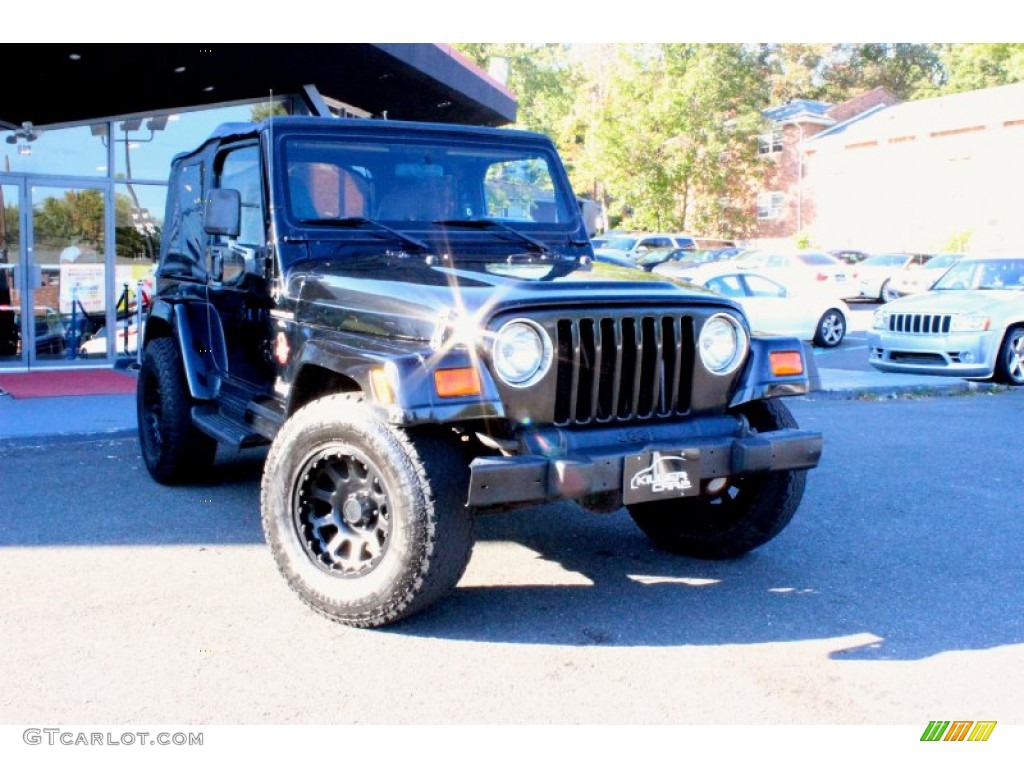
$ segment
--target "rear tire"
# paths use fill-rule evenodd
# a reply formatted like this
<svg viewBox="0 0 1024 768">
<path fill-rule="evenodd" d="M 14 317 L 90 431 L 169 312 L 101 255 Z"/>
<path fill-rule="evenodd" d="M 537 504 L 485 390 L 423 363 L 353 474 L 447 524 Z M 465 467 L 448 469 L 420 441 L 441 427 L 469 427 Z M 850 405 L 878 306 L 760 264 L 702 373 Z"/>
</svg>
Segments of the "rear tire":
<svg viewBox="0 0 1024 768">
<path fill-rule="evenodd" d="M 662 501 L 626 507 L 632 519 L 657 547 L 675 553 L 703 559 L 727 559 L 742 555 L 770 541 L 788 525 L 799 505 L 804 492 L 807 470 L 786 470 L 775 472 L 758 472 L 729 478 L 727 488 L 715 495 Z M 739 409 L 756 432 L 769 432 L 784 428 L 796 428 L 797 424 L 786 406 L 777 399 L 749 403 Z"/>
<path fill-rule="evenodd" d="M 217 442 L 195 428 L 191 420 L 191 409 L 194 404 L 187 387 L 182 360 L 175 341 L 168 337 L 156 338 L 146 346 L 137 385 L 137 405 L 138 427 L 141 452 L 148 471 L 158 483 L 170 485 L 195 482 L 205 478 L 215 461 Z"/>
<path fill-rule="evenodd" d="M 356 395 L 328 395 L 301 408 L 283 425 L 268 454 L 262 484 L 262 520 L 265 534 L 282 576 L 305 603 L 328 618 L 354 627 L 380 627 L 405 618 L 428 607 L 448 593 L 460 581 L 473 547 L 473 516 L 466 506 L 469 470 L 454 441 L 429 433 L 408 434 L 381 421 Z"/>
</svg>

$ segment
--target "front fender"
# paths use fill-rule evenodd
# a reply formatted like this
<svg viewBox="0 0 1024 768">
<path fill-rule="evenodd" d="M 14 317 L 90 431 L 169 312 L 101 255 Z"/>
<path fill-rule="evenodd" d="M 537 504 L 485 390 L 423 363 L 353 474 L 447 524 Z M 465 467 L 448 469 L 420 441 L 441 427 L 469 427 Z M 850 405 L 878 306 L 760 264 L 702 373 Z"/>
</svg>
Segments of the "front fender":
<svg viewBox="0 0 1024 768">
<path fill-rule="evenodd" d="M 296 361 L 297 372 L 308 366 L 314 366 L 350 379 L 367 395 L 367 402 L 383 410 L 389 422 L 404 426 L 435 423 L 448 423 L 485 418 L 504 418 L 505 412 L 499 393 L 489 372 L 477 357 L 461 346 L 439 353 L 421 344 L 401 344 L 391 340 L 361 339 L 348 344 L 344 338 L 321 338 L 305 341 Z M 476 367 L 481 385 L 481 392 L 476 395 L 442 397 L 437 394 L 434 383 L 434 373 L 439 370 Z M 384 403 L 376 400 L 370 374 L 376 369 L 384 369 L 393 390 L 394 402 Z"/>
<path fill-rule="evenodd" d="M 750 352 L 744 372 L 738 382 L 729 405 L 733 408 L 752 401 L 777 397 L 801 395 L 820 389 L 820 378 L 814 355 L 809 344 L 793 338 L 752 337 L 750 341 Z M 772 371 L 771 357 L 773 353 L 794 353 L 799 353 L 802 363 L 802 372 L 798 374 L 779 375 Z"/>
</svg>

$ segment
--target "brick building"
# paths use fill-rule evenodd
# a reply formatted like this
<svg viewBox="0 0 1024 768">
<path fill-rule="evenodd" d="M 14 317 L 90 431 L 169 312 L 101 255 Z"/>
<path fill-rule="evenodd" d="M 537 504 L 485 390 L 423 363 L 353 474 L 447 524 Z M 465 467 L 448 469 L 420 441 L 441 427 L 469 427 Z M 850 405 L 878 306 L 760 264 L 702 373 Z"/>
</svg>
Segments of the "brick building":
<svg viewBox="0 0 1024 768">
<path fill-rule="evenodd" d="M 816 206 L 806 187 L 806 161 L 813 138 L 850 120 L 867 115 L 899 101 L 883 88 L 879 87 L 837 105 L 811 100 L 794 100 L 784 105 L 765 110 L 764 115 L 768 123 L 766 131 L 759 136 L 759 153 L 770 162 L 757 198 L 758 242 L 766 245 L 777 240 L 790 243 L 814 221 Z"/>
<path fill-rule="evenodd" d="M 773 132 L 762 135 L 761 150 L 773 159 L 758 199 L 759 244 L 792 243 L 801 232 L 817 247 L 929 252 L 958 248 L 974 250 L 1024 249 L 1024 229 L 1019 225 L 1020 179 L 1024 177 L 1024 83 L 902 103 L 880 88 L 838 105 L 799 101 L 765 112 Z"/>
</svg>

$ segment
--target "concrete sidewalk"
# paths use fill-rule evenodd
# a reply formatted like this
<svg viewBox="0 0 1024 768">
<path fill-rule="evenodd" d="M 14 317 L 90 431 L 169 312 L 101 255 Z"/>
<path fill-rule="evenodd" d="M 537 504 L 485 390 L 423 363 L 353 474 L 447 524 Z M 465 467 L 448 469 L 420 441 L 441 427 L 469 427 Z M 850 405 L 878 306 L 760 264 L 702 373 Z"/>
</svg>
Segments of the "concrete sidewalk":
<svg viewBox="0 0 1024 768">
<path fill-rule="evenodd" d="M 135 395 L 117 394 L 15 399 L 9 396 L 0 396 L 0 440 L 28 440 L 57 437 L 86 436 L 120 436 L 134 434 L 137 428 Z M 822 388 L 806 397 L 816 399 L 851 399 L 896 397 L 913 395 L 928 396 L 956 395 L 978 390 L 999 389 L 998 385 L 970 382 L 962 379 L 825 368 L 819 368 Z"/>
</svg>

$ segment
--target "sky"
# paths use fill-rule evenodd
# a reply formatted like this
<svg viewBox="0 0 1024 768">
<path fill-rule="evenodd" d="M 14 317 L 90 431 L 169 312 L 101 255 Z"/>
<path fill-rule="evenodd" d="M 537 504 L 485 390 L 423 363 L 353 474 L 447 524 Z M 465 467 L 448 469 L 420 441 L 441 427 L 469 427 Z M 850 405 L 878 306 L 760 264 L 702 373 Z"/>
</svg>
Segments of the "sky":
<svg viewBox="0 0 1024 768">
<path fill-rule="evenodd" d="M 1007 41 L 1006 30 L 1018 30 L 1011 3 L 994 0 L 974 0 L 970 3 L 934 0 L 925 5 L 872 0 L 840 4 L 809 0 L 792 0 L 784 4 L 738 0 L 725 3 L 631 0 L 627 3 L 590 2 L 554 3 L 549 0 L 533 0 L 488 4 L 473 0 L 398 0 L 374 4 L 351 3 L 325 4 L 317 0 L 292 0 L 284 5 L 253 4 L 251 13 L 240 13 L 238 4 L 214 4 L 204 0 L 181 0 L 161 6 L 158 23 L 111 24 L 111 19 L 138 19 L 138 3 L 125 0 L 108 0 L 100 6 L 85 3 L 63 4 L 59 14 L 49 15 L 42 25 L 37 5 L 21 3 L 5 9 L 0 41 L 37 42 L 77 41 L 98 42 L 203 42 L 523 42 L 974 42 Z M 106 15 L 98 16 L 96 9 L 102 7 Z"/>
</svg>

